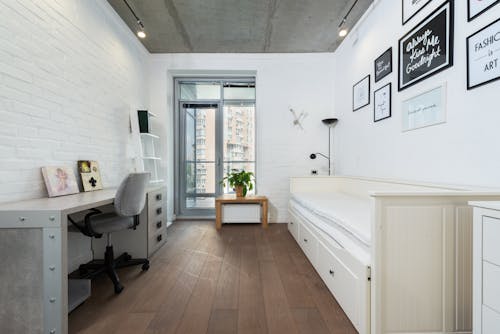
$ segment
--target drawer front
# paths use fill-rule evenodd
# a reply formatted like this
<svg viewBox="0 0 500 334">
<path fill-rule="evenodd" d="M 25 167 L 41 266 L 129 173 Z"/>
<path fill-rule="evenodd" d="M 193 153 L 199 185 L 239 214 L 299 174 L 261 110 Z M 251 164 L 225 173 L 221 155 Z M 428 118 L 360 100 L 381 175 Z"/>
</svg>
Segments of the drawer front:
<svg viewBox="0 0 500 334">
<path fill-rule="evenodd" d="M 148 206 L 156 206 L 157 204 L 162 205 L 163 202 L 164 204 L 164 190 L 162 189 L 157 189 L 159 190 L 151 191 L 148 194 Z"/>
<path fill-rule="evenodd" d="M 288 229 L 291 234 L 298 243 L 299 224 L 297 220 L 292 216 L 292 218 L 290 222 L 288 224 Z"/>
<path fill-rule="evenodd" d="M 357 328 L 359 325 L 359 312 L 360 306 L 358 302 L 361 292 L 358 285 L 359 279 L 329 250 L 320 242 L 318 245 L 318 264 L 316 268 L 323 280 L 338 302 L 346 314 Z"/>
<path fill-rule="evenodd" d="M 496 264 L 500 266 L 500 219 L 483 216 L 483 259 Z"/>
<path fill-rule="evenodd" d="M 483 261 L 483 304 L 488 306 L 494 310 L 500 313 L 500 267 L 485 261 Z"/>
<path fill-rule="evenodd" d="M 150 256 L 152 254 L 161 247 L 166 241 L 166 230 L 167 229 L 163 228 L 155 234 L 150 237 L 148 245 L 149 253 Z"/>
<path fill-rule="evenodd" d="M 153 235 L 160 231 L 162 229 L 166 227 L 166 222 L 165 215 L 163 215 L 159 216 L 150 218 L 148 223 L 149 235 Z"/>
<path fill-rule="evenodd" d="M 318 243 L 317 239 L 308 228 L 301 224 L 299 231 L 299 244 L 302 249 L 313 265 L 315 265 L 316 261 L 317 253 L 317 245 Z"/>
<path fill-rule="evenodd" d="M 482 334 L 496 334 L 500 333 L 500 314 L 492 310 L 485 306 L 483 306 L 482 309 Z"/>
</svg>

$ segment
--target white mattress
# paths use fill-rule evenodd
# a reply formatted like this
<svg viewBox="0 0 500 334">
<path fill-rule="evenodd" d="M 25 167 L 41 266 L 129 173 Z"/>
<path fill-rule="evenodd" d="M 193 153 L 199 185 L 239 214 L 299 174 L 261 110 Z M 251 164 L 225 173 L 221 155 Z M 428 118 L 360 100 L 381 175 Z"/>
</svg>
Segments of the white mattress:
<svg viewBox="0 0 500 334">
<path fill-rule="evenodd" d="M 290 202 L 290 209 L 292 213 L 297 214 L 303 219 L 305 219 L 327 235 L 340 246 L 347 249 L 364 262 L 369 262 L 370 256 L 371 232 L 370 201 L 337 192 L 325 193 L 307 193 L 293 193 Z"/>
</svg>

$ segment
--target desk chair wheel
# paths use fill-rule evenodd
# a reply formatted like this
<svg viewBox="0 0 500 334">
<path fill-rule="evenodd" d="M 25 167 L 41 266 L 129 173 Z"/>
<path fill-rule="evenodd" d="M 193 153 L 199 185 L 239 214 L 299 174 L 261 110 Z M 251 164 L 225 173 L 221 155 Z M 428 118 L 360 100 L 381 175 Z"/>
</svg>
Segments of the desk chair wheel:
<svg viewBox="0 0 500 334">
<path fill-rule="evenodd" d="M 149 262 L 146 263 L 145 262 L 142 266 L 142 270 L 144 271 L 147 271 L 150 267 Z"/>
<path fill-rule="evenodd" d="M 124 287 L 119 283 L 114 286 L 114 290 L 115 294 L 119 294 L 123 291 Z"/>
</svg>

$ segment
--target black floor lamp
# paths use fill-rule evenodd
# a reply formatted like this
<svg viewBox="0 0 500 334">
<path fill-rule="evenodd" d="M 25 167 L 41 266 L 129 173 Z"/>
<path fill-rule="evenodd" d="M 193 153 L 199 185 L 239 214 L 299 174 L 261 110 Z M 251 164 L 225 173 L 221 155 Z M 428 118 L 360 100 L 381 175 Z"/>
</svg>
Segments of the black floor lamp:
<svg viewBox="0 0 500 334">
<path fill-rule="evenodd" d="M 328 155 L 325 155 L 321 153 L 313 153 L 310 155 L 310 159 L 315 159 L 318 155 L 323 157 L 328 160 L 328 175 L 331 175 L 331 131 L 338 121 L 338 119 L 336 118 L 328 118 L 322 120 L 323 123 L 328 126 Z"/>
</svg>

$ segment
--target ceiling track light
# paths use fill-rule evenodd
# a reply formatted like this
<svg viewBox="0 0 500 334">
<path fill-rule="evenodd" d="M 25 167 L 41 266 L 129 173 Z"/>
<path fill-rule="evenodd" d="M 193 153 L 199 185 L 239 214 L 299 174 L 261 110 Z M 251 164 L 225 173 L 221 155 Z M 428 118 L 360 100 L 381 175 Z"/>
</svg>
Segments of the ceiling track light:
<svg viewBox="0 0 500 334">
<path fill-rule="evenodd" d="M 136 14 L 127 1 L 128 0 L 123 0 L 126 5 L 134 17 L 136 21 L 139 28 L 138 28 L 137 32 L 137 36 L 142 39 L 146 37 L 146 34 L 144 30 L 145 29 L 144 25 L 141 20 Z"/>
<path fill-rule="evenodd" d="M 355 0 L 346 14 L 341 21 L 338 27 L 339 29 L 339 33 L 338 31 L 339 37 L 344 37 L 347 35 L 348 31 L 347 27 L 344 26 L 346 22 L 349 15 L 355 6 L 357 4 L 358 0 Z"/>
</svg>

